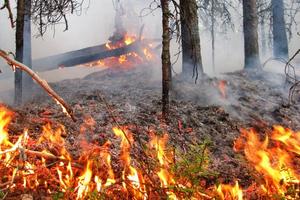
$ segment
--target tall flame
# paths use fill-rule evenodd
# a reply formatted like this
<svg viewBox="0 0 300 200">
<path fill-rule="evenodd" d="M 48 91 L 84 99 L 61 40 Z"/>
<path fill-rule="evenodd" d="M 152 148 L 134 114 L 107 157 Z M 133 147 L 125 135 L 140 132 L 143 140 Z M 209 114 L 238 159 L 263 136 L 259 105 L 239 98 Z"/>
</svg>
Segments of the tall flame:
<svg viewBox="0 0 300 200">
<path fill-rule="evenodd" d="M 257 171 L 262 174 L 264 179 L 265 183 L 261 188 L 265 190 L 268 195 L 277 194 L 285 195 L 291 185 L 299 184 L 299 174 L 296 169 L 294 165 L 293 160 L 295 157 L 294 153 L 298 154 L 298 150 L 300 146 L 299 134 L 289 129 L 286 129 L 281 126 L 275 126 L 271 134 L 271 137 L 267 136 L 262 142 L 260 139 L 257 132 L 253 129 L 247 130 L 242 130 L 242 136 L 236 140 L 234 147 L 236 151 L 243 150 L 247 159 L 251 162 Z"/>
</svg>

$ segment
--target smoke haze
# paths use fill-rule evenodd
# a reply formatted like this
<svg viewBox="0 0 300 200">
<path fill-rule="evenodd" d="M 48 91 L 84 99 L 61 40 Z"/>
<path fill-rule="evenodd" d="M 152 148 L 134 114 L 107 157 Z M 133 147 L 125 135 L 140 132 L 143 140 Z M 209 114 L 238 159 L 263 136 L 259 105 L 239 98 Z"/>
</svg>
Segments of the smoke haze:
<svg viewBox="0 0 300 200">
<path fill-rule="evenodd" d="M 68 16 L 69 30 L 64 32 L 64 25 L 58 25 L 53 28 L 51 26 L 43 37 L 37 37 L 37 29 L 33 24 L 32 29 L 32 53 L 33 59 L 35 59 L 74 50 L 105 43 L 114 32 L 115 20 L 115 12 L 112 0 L 91 0 L 86 2 L 83 7 L 82 12 Z M 221 34 L 216 34 L 216 70 L 217 74 L 238 70 L 242 69 L 244 60 L 243 51 L 242 18 L 238 14 L 235 18 L 235 30 L 229 32 L 226 36 Z M 161 38 L 161 10 L 159 9 L 148 15 L 142 18 L 138 17 L 142 9 L 149 6 L 152 0 L 126 0 L 122 2 L 126 11 L 127 15 L 124 20 L 124 24 L 130 32 L 137 34 L 142 24 L 145 24 L 144 36 L 150 38 Z M 7 11 L 0 11 L 0 25 L 1 29 L 0 36 L 0 48 L 6 50 L 14 52 L 15 39 L 14 34 L 15 29 L 10 28 Z M 215 75 L 212 68 L 211 43 L 210 33 L 200 24 L 201 31 L 201 45 L 204 70 L 208 75 Z M 1 83 L 0 87 L 0 91 L 9 88 L 13 88 L 13 73 L 5 65 L 2 60 L 0 62 L 0 68 L 3 72 L 0 76 Z M 41 74 L 45 79 L 51 81 L 57 81 L 64 78 L 73 78 L 69 75 L 72 70 L 67 70 L 68 77 L 63 73 L 48 73 Z M 300 37 L 295 34 L 293 38 L 290 42 L 290 56 L 300 47 Z M 80 69 L 79 73 L 74 73 L 74 77 L 96 71 L 94 69 L 87 69 L 86 73 L 83 73 L 84 69 Z M 181 70 L 181 56 L 174 66 L 174 70 L 179 73 Z M 173 39 L 172 44 L 172 55 L 178 53 L 178 45 Z M 12 77 L 8 81 L 1 80 L 8 77 Z M 142 14 L 150 12 L 146 8 Z M 272 54 L 270 52 L 265 56 L 267 57 Z M 296 21 L 300 21 L 298 14 Z M 177 57 L 173 56 L 173 62 Z M 13 3 L 14 13 L 16 10 Z M 262 57 L 262 62 L 266 59 Z M 159 69 L 161 66 L 155 66 Z"/>
</svg>

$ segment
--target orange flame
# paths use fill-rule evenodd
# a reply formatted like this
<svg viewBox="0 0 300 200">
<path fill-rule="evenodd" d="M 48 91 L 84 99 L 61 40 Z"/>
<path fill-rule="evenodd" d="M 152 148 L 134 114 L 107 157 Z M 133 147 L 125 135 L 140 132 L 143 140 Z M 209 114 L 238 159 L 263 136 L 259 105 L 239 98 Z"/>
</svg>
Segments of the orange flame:
<svg viewBox="0 0 300 200">
<path fill-rule="evenodd" d="M 138 48 L 136 52 L 133 51 L 122 55 L 118 57 L 112 57 L 101 60 L 91 63 L 87 64 L 87 66 L 95 66 L 97 65 L 115 67 L 121 67 L 128 68 L 144 63 L 142 62 L 153 61 L 154 59 L 154 55 L 152 51 L 151 53 L 152 45 L 152 44 L 148 43 L 150 44 L 146 45 L 143 49 L 139 50 Z M 122 40 L 115 42 L 106 42 L 105 47 L 109 50 L 111 50 L 119 48 L 133 44 L 138 38 L 136 37 L 138 36 L 126 34 Z"/>
<path fill-rule="evenodd" d="M 161 183 L 161 186 L 166 188 L 170 186 L 170 185 L 174 185 L 176 183 L 172 175 L 169 171 L 169 163 L 173 162 L 165 155 L 166 148 L 166 144 L 168 140 L 168 135 L 166 134 L 164 134 L 162 138 L 157 137 L 153 132 L 150 132 L 150 136 L 151 138 L 150 143 L 150 147 L 155 149 L 157 154 L 157 158 L 160 164 L 160 168 L 157 174 L 160 179 Z M 169 200 L 170 199 L 177 199 L 177 196 L 171 191 L 169 191 L 167 192 Z"/>
<path fill-rule="evenodd" d="M 121 146 L 120 144 L 121 149 L 121 153 L 120 157 L 124 164 L 124 168 L 122 177 L 123 179 L 123 187 L 127 190 L 127 186 L 126 180 L 128 180 L 131 186 L 132 189 L 133 187 L 133 192 L 136 198 L 140 199 L 144 199 L 148 198 L 145 192 L 144 180 L 142 176 L 138 171 L 138 170 L 131 166 L 130 147 L 134 140 L 133 141 L 132 133 L 125 127 L 114 127 L 113 130 L 116 136 L 121 138 Z"/>
<path fill-rule="evenodd" d="M 77 192 L 77 198 L 75 199 L 83 199 L 83 197 L 85 197 L 89 191 L 89 184 L 92 178 L 91 161 L 88 160 L 86 166 L 84 173 L 78 178 L 79 183 L 78 181 Z"/>
<path fill-rule="evenodd" d="M 237 181 L 236 182 L 234 186 L 224 184 L 220 184 L 216 189 L 217 192 L 219 197 L 223 200 L 243 200 L 243 192 L 239 185 Z"/>
<path fill-rule="evenodd" d="M 251 162 L 257 171 L 262 174 L 264 179 L 265 183 L 261 188 L 264 188 L 267 194 L 271 195 L 274 194 L 279 194 L 284 195 L 287 191 L 290 186 L 294 184 L 299 184 L 299 175 L 292 161 L 293 161 L 294 157 L 293 153 L 297 153 L 300 146 L 299 134 L 294 132 L 289 129 L 286 129 L 281 126 L 274 126 L 274 129 L 271 134 L 271 142 L 267 135 L 264 141 L 260 141 L 258 134 L 253 129 L 247 130 L 241 130 L 242 134 L 240 138 L 237 139 L 234 146 L 236 151 L 240 150 L 244 150 L 245 155 L 247 159 Z"/>
</svg>

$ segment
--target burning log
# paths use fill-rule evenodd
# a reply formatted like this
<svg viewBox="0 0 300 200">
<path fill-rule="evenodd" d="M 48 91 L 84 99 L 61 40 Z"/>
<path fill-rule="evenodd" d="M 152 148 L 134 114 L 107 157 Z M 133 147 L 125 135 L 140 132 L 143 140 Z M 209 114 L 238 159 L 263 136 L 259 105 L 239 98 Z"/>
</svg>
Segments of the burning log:
<svg viewBox="0 0 300 200">
<path fill-rule="evenodd" d="M 156 43 L 161 40 L 155 39 L 146 39 L 133 41 L 131 44 L 125 45 L 121 47 L 112 49 L 106 48 L 110 43 L 90 47 L 81 49 L 80 50 L 72 51 L 61 54 L 48 57 L 39 59 L 33 61 L 33 67 L 35 70 L 40 72 L 45 71 L 57 69 L 60 67 L 71 67 L 77 65 L 84 64 L 112 57 L 118 57 L 132 52 L 136 53 L 140 56 L 145 60 L 145 55 L 143 51 L 146 47 L 152 55 L 153 53 L 147 44 Z M 155 47 L 154 50 L 160 47 Z"/>
<path fill-rule="evenodd" d="M 11 66 L 14 71 L 15 71 L 16 68 L 21 69 L 21 70 L 26 72 L 28 75 L 32 77 L 32 79 L 36 81 L 48 94 L 50 96 L 62 107 L 63 111 L 64 112 L 69 116 L 70 116 L 73 121 L 76 121 L 75 117 L 74 117 L 72 108 L 50 87 L 47 82 L 39 77 L 35 72 L 25 65 L 9 57 L 9 54 L 2 50 L 0 50 L 0 57 L 2 57 L 5 61 L 6 59 L 7 64 Z"/>
<path fill-rule="evenodd" d="M 136 41 L 131 44 L 116 49 L 108 50 L 97 53 L 91 55 L 87 55 L 73 58 L 65 61 L 59 64 L 59 66 L 64 67 L 69 67 L 85 63 L 87 63 L 99 60 L 110 57 L 115 57 L 123 55 L 131 52 L 135 52 L 143 46 L 140 41 Z"/>
</svg>

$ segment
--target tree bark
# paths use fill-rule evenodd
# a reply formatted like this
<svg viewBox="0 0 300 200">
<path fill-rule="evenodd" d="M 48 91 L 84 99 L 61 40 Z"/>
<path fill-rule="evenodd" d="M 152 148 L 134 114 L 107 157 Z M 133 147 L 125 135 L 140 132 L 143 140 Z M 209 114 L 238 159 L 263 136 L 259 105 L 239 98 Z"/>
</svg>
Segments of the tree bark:
<svg viewBox="0 0 300 200">
<path fill-rule="evenodd" d="M 161 4 L 162 12 L 162 32 L 163 30 L 162 39 L 162 57 L 161 55 L 162 61 L 162 116 L 165 121 L 168 117 L 169 109 L 169 92 L 171 85 L 171 78 L 172 76 L 171 71 L 170 50 L 170 39 L 169 18 L 170 14 L 169 7 L 169 0 L 160 0 Z"/>
<path fill-rule="evenodd" d="M 31 38 L 31 1 L 33 0 L 25 0 L 25 7 L 24 20 L 24 24 L 23 39 L 24 37 L 23 44 L 23 63 L 31 69 L 32 69 L 32 57 Z M 33 83 L 32 79 L 29 75 L 25 74 L 24 73 L 22 77 L 23 93 L 23 100 L 25 96 L 25 93 L 27 97 L 30 97 L 32 95 L 31 90 Z"/>
<path fill-rule="evenodd" d="M 17 0 L 17 9 L 16 32 L 16 60 L 23 63 L 31 68 L 32 67 L 31 44 L 31 0 Z M 28 92 L 31 87 L 32 83 L 32 79 L 27 75 L 23 75 L 21 69 L 16 69 L 15 76 L 15 98 L 14 100 L 16 105 L 20 105 L 22 102 L 24 89 Z"/>
<path fill-rule="evenodd" d="M 265 21 L 263 18 L 260 25 L 261 29 L 261 42 L 262 56 L 265 56 L 267 52 L 267 41 L 265 27 Z"/>
<path fill-rule="evenodd" d="M 180 0 L 180 13 L 181 27 L 182 49 L 182 73 L 184 77 L 188 80 L 194 78 L 197 80 L 198 76 L 203 74 L 203 69 L 201 53 L 200 37 L 199 30 L 198 20 L 197 5 L 196 0 Z"/>
<path fill-rule="evenodd" d="M 16 29 L 16 60 L 20 62 L 23 62 L 24 45 L 24 40 L 23 36 L 24 30 L 24 22 L 25 4 L 25 0 L 18 0 L 17 3 L 17 10 Z M 20 105 L 22 102 L 22 72 L 20 69 L 16 69 L 15 74 L 15 93 L 14 102 L 16 105 Z"/>
<path fill-rule="evenodd" d="M 284 7 L 283 0 L 272 0 L 273 29 L 273 56 L 276 57 L 282 57 L 286 59 L 288 59 L 288 44 L 284 15 Z"/>
<path fill-rule="evenodd" d="M 212 63 L 213 73 L 216 73 L 215 66 L 215 0 L 212 0 L 211 3 L 212 4 L 211 7 L 211 36 L 212 42 L 211 40 L 212 44 L 211 42 L 212 48 Z"/>
<path fill-rule="evenodd" d="M 244 47 L 245 59 L 244 64 L 245 69 L 249 69 L 258 68 L 260 65 L 259 53 L 258 38 L 258 20 L 257 13 L 256 0 L 243 0 L 243 18 L 244 40 Z"/>
</svg>

